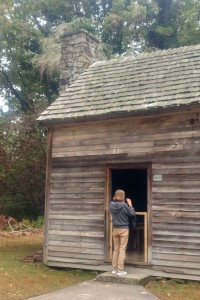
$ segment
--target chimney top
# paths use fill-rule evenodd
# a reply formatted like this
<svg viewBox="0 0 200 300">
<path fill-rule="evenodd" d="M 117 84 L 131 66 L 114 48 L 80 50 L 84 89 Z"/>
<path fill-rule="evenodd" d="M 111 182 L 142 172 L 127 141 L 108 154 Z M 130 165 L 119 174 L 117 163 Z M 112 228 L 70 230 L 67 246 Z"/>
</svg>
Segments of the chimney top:
<svg viewBox="0 0 200 300">
<path fill-rule="evenodd" d="M 98 43 L 100 44 L 100 40 L 95 36 L 86 30 L 84 29 L 77 29 L 79 30 L 70 31 L 66 32 L 68 31 L 63 32 L 60 36 L 61 40 L 66 36 L 72 36 L 84 34 L 91 37 L 93 39 Z"/>
<path fill-rule="evenodd" d="M 98 60 L 99 53 L 99 47 L 100 43 L 99 39 L 94 36 L 90 33 L 85 30 L 81 29 L 82 30 L 78 30 L 71 32 L 65 32 L 60 36 L 61 40 L 61 64 L 60 87 L 60 93 L 64 92 L 71 83 L 78 78 L 80 74 L 92 64 Z"/>
</svg>

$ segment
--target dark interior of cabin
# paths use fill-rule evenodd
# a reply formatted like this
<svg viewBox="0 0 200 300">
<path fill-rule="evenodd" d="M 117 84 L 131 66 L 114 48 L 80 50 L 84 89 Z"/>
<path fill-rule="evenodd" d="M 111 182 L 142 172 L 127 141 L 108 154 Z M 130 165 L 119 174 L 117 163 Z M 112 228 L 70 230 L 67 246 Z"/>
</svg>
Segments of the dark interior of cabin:
<svg viewBox="0 0 200 300">
<path fill-rule="evenodd" d="M 112 196 L 116 189 L 120 189 L 125 190 L 126 198 L 130 198 L 135 209 L 136 213 L 138 213 L 137 218 L 137 227 L 134 231 L 130 230 L 129 233 L 129 239 L 127 248 L 126 259 L 127 262 L 131 262 L 144 261 L 144 216 L 139 214 L 147 212 L 147 169 L 112 169 Z"/>
</svg>

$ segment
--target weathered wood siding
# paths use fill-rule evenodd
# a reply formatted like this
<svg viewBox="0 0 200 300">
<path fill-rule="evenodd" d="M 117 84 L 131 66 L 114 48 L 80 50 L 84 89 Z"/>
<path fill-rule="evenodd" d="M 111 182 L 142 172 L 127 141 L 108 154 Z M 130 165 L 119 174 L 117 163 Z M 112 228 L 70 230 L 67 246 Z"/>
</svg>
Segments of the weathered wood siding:
<svg viewBox="0 0 200 300">
<path fill-rule="evenodd" d="M 152 241 L 151 260 L 154 268 L 166 269 L 198 275 L 200 266 L 200 235 L 199 230 L 200 220 L 200 124 L 198 112 L 183 112 L 159 116 L 131 118 L 106 121 L 77 124 L 53 128 L 52 147 L 52 161 L 49 170 L 50 186 L 48 200 L 47 223 L 46 256 L 47 263 L 51 265 L 66 266 L 71 263 L 80 266 L 87 264 L 99 265 L 103 263 L 104 257 L 105 181 L 105 163 L 152 163 L 152 175 L 162 175 L 162 181 L 158 182 L 152 180 L 152 199 L 149 199 L 148 207 L 151 227 L 150 232 Z"/>
</svg>

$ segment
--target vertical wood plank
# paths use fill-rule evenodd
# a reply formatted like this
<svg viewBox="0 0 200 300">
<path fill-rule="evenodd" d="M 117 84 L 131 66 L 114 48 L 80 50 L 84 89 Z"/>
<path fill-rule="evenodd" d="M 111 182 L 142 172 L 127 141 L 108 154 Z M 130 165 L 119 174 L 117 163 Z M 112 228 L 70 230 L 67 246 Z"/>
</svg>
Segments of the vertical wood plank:
<svg viewBox="0 0 200 300">
<path fill-rule="evenodd" d="M 47 263 L 48 255 L 48 239 L 49 221 L 49 216 L 50 210 L 49 206 L 50 190 L 50 183 L 51 169 L 52 151 L 53 132 L 53 130 L 54 129 L 50 128 L 48 130 L 48 147 L 47 152 L 46 171 L 46 175 L 45 194 L 45 228 L 44 243 L 43 258 L 45 263 Z"/>
</svg>

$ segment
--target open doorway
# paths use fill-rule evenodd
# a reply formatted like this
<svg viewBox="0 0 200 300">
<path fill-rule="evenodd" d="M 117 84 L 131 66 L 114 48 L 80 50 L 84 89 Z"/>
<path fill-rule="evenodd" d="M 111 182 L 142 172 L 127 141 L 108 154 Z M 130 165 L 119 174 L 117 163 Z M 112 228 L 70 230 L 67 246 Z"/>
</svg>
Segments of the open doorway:
<svg viewBox="0 0 200 300">
<path fill-rule="evenodd" d="M 148 233 L 147 222 L 148 200 L 147 202 L 148 194 L 148 183 L 147 185 L 148 177 L 148 169 L 139 167 L 132 169 L 125 168 L 115 169 L 110 169 L 111 181 L 111 190 L 113 195 L 116 189 L 122 189 L 126 192 L 126 197 L 131 199 L 134 207 L 137 214 L 137 227 L 134 231 L 130 230 L 129 233 L 129 239 L 127 249 L 126 258 L 126 262 L 130 263 L 141 262 L 147 262 L 147 237 Z"/>
</svg>

